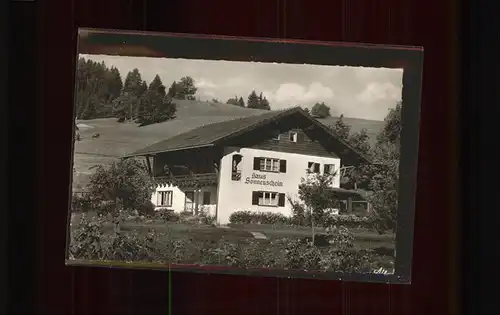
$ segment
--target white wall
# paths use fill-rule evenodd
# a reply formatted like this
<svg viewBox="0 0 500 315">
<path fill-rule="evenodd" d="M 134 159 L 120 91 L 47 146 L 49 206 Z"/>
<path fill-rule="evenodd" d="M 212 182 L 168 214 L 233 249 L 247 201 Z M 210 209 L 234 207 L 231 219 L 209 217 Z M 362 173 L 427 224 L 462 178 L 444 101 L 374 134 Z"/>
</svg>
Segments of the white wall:
<svg viewBox="0 0 500 315">
<path fill-rule="evenodd" d="M 308 162 L 320 163 L 320 171 L 323 172 L 323 164 L 334 164 L 337 171 L 340 167 L 340 158 L 321 157 L 281 152 L 270 151 L 245 148 L 226 148 L 221 162 L 220 171 L 217 221 L 221 224 L 225 224 L 229 223 L 229 217 L 232 212 L 247 210 L 259 212 L 278 212 L 288 216 L 291 215 L 291 206 L 287 200 L 285 200 L 285 207 L 269 207 L 252 205 L 252 191 L 272 191 L 289 195 L 294 199 L 298 199 L 298 187 L 302 178 L 306 176 L 306 170 L 308 166 Z M 254 171 L 253 166 L 254 157 L 265 157 L 270 158 L 283 159 L 287 161 L 287 168 L 286 173 L 278 173 Z M 245 179 L 252 176 L 252 173 L 266 176 L 266 180 L 281 181 L 284 185 L 279 187 L 266 185 L 246 184 Z M 238 166 L 241 171 L 241 181 L 231 181 L 232 163 L 232 155 L 239 154 L 243 156 L 242 160 Z M 338 171 L 333 183 L 333 187 L 339 187 L 340 183 L 340 176 Z"/>
<path fill-rule="evenodd" d="M 193 189 L 187 188 L 181 189 L 175 186 L 169 185 L 160 185 L 152 195 L 151 202 L 156 206 L 155 210 L 164 209 L 170 209 L 178 213 L 183 212 L 185 208 L 186 195 L 185 194 L 186 191 L 193 191 Z M 212 215 L 215 215 L 217 198 L 217 187 L 213 186 L 214 187 L 204 187 L 198 190 L 198 194 L 195 194 L 195 198 L 198 203 L 198 209 L 206 211 Z M 172 207 L 163 207 L 158 205 L 158 196 L 160 191 L 172 191 Z M 210 205 L 203 205 L 203 192 L 210 192 Z"/>
</svg>

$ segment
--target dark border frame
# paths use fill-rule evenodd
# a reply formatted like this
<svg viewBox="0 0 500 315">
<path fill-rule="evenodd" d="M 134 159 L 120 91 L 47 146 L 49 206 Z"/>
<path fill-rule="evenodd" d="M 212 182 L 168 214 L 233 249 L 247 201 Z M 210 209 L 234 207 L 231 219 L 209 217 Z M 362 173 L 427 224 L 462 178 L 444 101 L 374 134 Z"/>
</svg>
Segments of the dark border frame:
<svg viewBox="0 0 500 315">
<path fill-rule="evenodd" d="M 390 275 L 311 272 L 291 270 L 257 269 L 259 270 L 227 267 L 190 265 L 165 265 L 138 263 L 133 264 L 67 260 L 66 265 L 98 266 L 116 268 L 139 268 L 222 274 L 324 279 L 349 281 L 395 283 L 407 284 L 411 283 L 411 271 L 413 251 L 413 239 L 417 176 L 423 50 L 423 47 L 399 46 L 328 42 L 289 40 L 186 34 L 142 32 L 81 28 L 78 33 L 78 53 L 171 58 L 200 59 L 238 61 L 278 62 L 282 63 L 397 68 L 404 68 L 402 97 L 404 104 L 402 111 L 401 149 L 398 206 L 406 210 L 398 212 L 396 239 L 396 252 L 395 273 Z M 72 159 L 73 145 L 68 143 L 68 158 Z M 67 177 L 71 183 L 73 161 Z"/>
</svg>

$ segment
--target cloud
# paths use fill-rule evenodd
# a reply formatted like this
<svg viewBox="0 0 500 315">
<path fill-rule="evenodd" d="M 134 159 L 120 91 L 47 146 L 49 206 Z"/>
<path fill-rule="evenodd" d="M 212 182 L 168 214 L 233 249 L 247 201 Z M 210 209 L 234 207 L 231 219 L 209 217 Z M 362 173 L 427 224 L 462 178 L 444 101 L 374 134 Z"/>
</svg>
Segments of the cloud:
<svg viewBox="0 0 500 315">
<path fill-rule="evenodd" d="M 359 94 L 355 97 L 361 102 L 366 103 L 374 103 L 383 100 L 397 101 L 401 99 L 401 89 L 388 82 L 381 83 L 377 82 L 371 82 L 366 85 L 364 90 Z"/>
<path fill-rule="evenodd" d="M 312 82 L 307 88 L 299 84 L 295 83 L 285 83 L 281 84 L 275 92 L 269 92 L 264 93 L 267 97 L 274 101 L 282 103 L 287 103 L 291 102 L 296 103 L 310 103 L 316 101 L 324 101 L 333 98 L 334 94 L 332 90 L 318 82 Z"/>
<path fill-rule="evenodd" d="M 211 81 L 204 79 L 205 78 L 201 78 L 197 80 L 196 79 L 195 83 L 198 88 L 206 88 L 211 89 L 219 87 Z"/>
</svg>

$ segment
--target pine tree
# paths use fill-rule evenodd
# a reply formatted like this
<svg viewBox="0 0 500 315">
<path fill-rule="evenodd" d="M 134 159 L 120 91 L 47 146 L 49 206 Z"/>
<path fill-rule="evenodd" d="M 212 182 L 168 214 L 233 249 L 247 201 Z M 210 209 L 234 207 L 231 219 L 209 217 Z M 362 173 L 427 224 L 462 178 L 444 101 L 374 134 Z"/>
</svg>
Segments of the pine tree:
<svg viewBox="0 0 500 315">
<path fill-rule="evenodd" d="M 242 97 L 240 97 L 238 101 L 238 105 L 241 107 L 245 107 L 245 103 Z"/>
<path fill-rule="evenodd" d="M 163 84 L 159 76 L 160 75 L 156 75 L 150 84 L 148 88 L 148 90 L 151 90 L 157 92 L 162 96 L 166 96 L 166 88 Z"/>
<path fill-rule="evenodd" d="M 82 119 L 89 119 L 107 117 L 112 116 L 112 106 L 113 100 L 119 96 L 122 84 L 119 70 L 113 67 L 108 68 L 104 62 L 96 62 L 82 58 L 78 59 L 75 81 L 76 96 L 75 107 L 76 117 Z"/>
<path fill-rule="evenodd" d="M 168 91 L 167 95 L 172 98 L 176 98 L 177 92 L 177 83 L 175 80 L 171 85 Z"/>
<path fill-rule="evenodd" d="M 259 107 L 260 109 L 269 110 L 271 109 L 270 105 L 266 97 L 264 97 L 260 102 Z"/>
<path fill-rule="evenodd" d="M 341 114 L 339 118 L 335 123 L 335 124 L 330 126 L 330 129 L 341 139 L 347 142 L 350 134 L 351 126 L 345 123 L 343 114 Z"/>
<path fill-rule="evenodd" d="M 166 93 L 166 88 L 157 74 L 141 98 L 138 106 L 139 110 L 137 118 L 137 122 L 142 126 L 161 122 L 175 118 L 176 104 L 172 102 L 172 98 Z"/>
<path fill-rule="evenodd" d="M 259 98 L 256 93 L 254 89 L 249 95 L 248 97 L 247 104 L 247 108 L 252 108 L 256 109 L 259 108 Z"/>
<path fill-rule="evenodd" d="M 137 68 L 135 68 L 127 74 L 123 87 L 123 91 L 129 93 L 129 95 L 134 95 L 132 96 L 140 97 L 141 92 L 143 88 L 143 84 L 144 84 L 139 71 Z"/>
<path fill-rule="evenodd" d="M 123 84 L 121 76 L 119 70 L 115 67 L 111 67 L 110 72 L 109 70 L 108 80 L 109 92 L 111 100 L 115 99 L 120 95 L 121 91 L 123 88 Z"/>
</svg>

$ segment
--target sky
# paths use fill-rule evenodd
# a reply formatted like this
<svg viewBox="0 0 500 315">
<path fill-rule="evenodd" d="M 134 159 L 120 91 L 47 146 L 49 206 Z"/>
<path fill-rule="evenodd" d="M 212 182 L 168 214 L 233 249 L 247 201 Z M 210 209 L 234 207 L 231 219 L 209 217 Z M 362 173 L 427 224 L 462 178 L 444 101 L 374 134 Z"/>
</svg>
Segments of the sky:
<svg viewBox="0 0 500 315">
<path fill-rule="evenodd" d="M 135 68 L 139 69 L 143 80 L 149 83 L 157 73 L 167 89 L 173 81 L 185 76 L 191 76 L 195 81 L 198 88 L 197 96 L 202 100 L 210 100 L 215 98 L 223 102 L 236 95 L 242 96 L 245 101 L 249 93 L 253 90 L 264 95 L 269 101 L 273 110 L 289 108 L 298 105 L 311 108 L 316 102 L 323 102 L 330 107 L 332 116 L 343 114 L 348 117 L 378 120 L 383 120 L 390 108 L 394 108 L 401 98 L 403 69 L 376 68 L 275 63 L 243 62 L 204 60 L 137 57 L 102 55 L 83 55 L 79 57 L 105 62 L 108 67 L 113 66 L 119 69 L 123 80 L 127 73 Z"/>
</svg>

